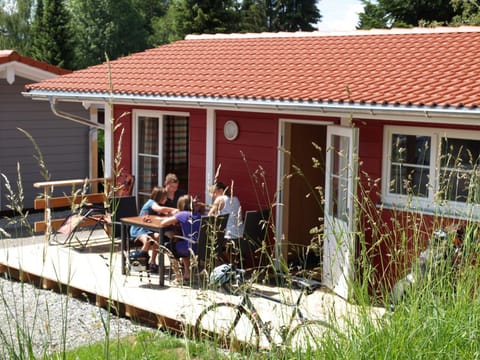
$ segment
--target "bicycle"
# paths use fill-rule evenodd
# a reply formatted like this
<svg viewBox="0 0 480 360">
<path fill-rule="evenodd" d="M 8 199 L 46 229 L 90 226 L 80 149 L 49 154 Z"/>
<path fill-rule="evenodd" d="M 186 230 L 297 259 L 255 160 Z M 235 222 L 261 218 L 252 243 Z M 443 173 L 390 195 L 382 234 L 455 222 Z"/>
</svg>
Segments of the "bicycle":
<svg viewBox="0 0 480 360">
<path fill-rule="evenodd" d="M 244 270 L 235 269 L 230 265 L 223 264 L 215 268 L 210 277 L 211 283 L 221 287 L 231 294 L 240 293 L 240 303 L 234 303 L 229 301 L 215 303 L 202 310 L 196 321 L 194 331 L 197 339 L 214 341 L 224 347 L 243 344 L 258 350 L 261 344 L 262 334 L 271 346 L 284 346 L 294 349 L 316 350 L 321 348 L 321 339 L 327 334 L 336 335 L 337 331 L 326 321 L 307 319 L 300 309 L 301 300 L 305 295 L 309 295 L 322 286 L 319 282 L 296 277 L 284 278 L 300 289 L 300 293 L 295 302 L 290 303 L 265 294 L 254 289 L 245 282 L 244 275 Z M 278 328 L 279 342 L 275 341 L 274 328 L 271 323 L 262 319 L 251 299 L 252 296 L 260 297 L 279 304 L 293 308 L 287 322 Z"/>
<path fill-rule="evenodd" d="M 448 286 L 455 293 L 457 285 L 457 275 L 461 272 L 461 268 L 469 263 L 476 263 L 476 249 L 478 242 L 478 235 L 476 231 L 470 231 L 466 235 L 466 230 L 464 225 L 458 225 L 447 229 L 436 229 L 432 234 L 429 240 L 428 245 L 420 254 L 416 260 L 412 265 L 409 273 L 394 284 L 390 294 L 390 309 L 393 310 L 413 292 L 420 289 L 425 286 L 429 286 L 429 293 L 433 285 L 440 284 Z"/>
</svg>

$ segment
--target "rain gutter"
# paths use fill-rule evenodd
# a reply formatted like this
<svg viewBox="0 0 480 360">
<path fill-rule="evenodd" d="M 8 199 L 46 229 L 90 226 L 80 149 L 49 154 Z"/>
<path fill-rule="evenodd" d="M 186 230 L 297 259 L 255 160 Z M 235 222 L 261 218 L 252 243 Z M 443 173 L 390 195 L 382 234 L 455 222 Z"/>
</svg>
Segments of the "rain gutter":
<svg viewBox="0 0 480 360">
<path fill-rule="evenodd" d="M 23 95 L 37 100 L 58 99 L 70 101 L 102 102 L 113 102 L 117 104 L 146 105 L 188 107 L 202 108 L 215 107 L 227 109 L 259 111 L 259 109 L 281 112 L 301 111 L 307 113 L 337 113 L 352 114 L 356 116 L 363 115 L 367 117 L 373 116 L 398 114 L 404 116 L 419 116 L 427 118 L 438 116 L 480 120 L 480 108 L 455 107 L 451 106 L 421 106 L 389 104 L 362 104 L 346 102 L 320 101 L 275 100 L 252 98 L 246 99 L 234 97 L 188 96 L 142 95 L 78 92 L 56 92 L 41 90 L 33 90 L 29 92 L 24 92 Z M 88 122 L 91 127 L 99 125 Z"/>
</svg>

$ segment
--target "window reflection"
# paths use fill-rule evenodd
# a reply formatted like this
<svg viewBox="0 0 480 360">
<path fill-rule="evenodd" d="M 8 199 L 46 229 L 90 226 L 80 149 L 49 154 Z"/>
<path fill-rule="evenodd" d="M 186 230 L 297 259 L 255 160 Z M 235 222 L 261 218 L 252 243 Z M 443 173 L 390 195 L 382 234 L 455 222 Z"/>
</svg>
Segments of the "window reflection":
<svg viewBox="0 0 480 360">
<path fill-rule="evenodd" d="M 398 134 L 393 134 L 392 139 L 390 181 L 390 192 L 395 194 L 419 196 L 420 197 L 428 197 L 430 173 L 430 162 L 431 140 L 430 136 L 422 136 Z"/>
</svg>

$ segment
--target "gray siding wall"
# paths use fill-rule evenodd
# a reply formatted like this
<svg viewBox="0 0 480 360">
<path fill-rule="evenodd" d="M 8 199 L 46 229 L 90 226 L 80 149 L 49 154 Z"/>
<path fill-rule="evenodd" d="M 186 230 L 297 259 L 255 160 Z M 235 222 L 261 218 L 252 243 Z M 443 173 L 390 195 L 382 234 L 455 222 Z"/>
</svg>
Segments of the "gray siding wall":
<svg viewBox="0 0 480 360">
<path fill-rule="evenodd" d="M 22 128 L 31 135 L 39 147 L 51 176 L 51 181 L 84 178 L 89 176 L 89 127 L 58 117 L 52 113 L 49 102 L 32 100 L 21 95 L 25 85 L 33 81 L 16 76 L 14 84 L 10 85 L 4 79 L 0 79 L 0 173 L 5 175 L 16 191 L 17 175 L 17 162 L 19 163 L 24 193 L 24 209 L 33 208 L 33 202 L 40 190 L 33 187 L 33 183 L 46 180 L 41 177 L 39 164 L 35 157 L 35 148 L 31 141 L 21 132 L 16 128 Z M 71 103 L 60 106 L 62 110 L 88 118 L 88 112 L 78 103 Z M 8 210 L 7 205 L 5 182 L 3 176 L 0 179 L 0 211 Z"/>
</svg>

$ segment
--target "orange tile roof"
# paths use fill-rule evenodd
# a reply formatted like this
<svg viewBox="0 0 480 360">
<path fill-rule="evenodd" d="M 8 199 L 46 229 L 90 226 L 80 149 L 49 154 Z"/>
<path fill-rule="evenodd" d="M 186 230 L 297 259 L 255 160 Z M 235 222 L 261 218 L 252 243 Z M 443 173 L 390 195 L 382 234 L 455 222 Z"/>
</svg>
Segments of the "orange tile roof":
<svg viewBox="0 0 480 360">
<path fill-rule="evenodd" d="M 71 73 L 71 71 L 60 68 L 41 61 L 36 60 L 29 57 L 19 55 L 16 51 L 12 50 L 0 50 L 0 65 L 16 61 L 36 68 L 42 70 L 55 74 L 61 75 Z"/>
<path fill-rule="evenodd" d="M 249 34 L 234 36 L 203 36 L 193 37 L 121 58 L 110 63 L 113 88 L 113 94 L 117 96 L 182 97 L 252 100 L 262 100 L 385 105 L 475 108 L 480 105 L 480 27 L 418 29 L 375 31 L 362 31 L 340 34 L 301 33 L 279 34 Z M 60 92 L 82 94 L 109 93 L 109 83 L 107 66 L 102 64 L 28 86 L 29 91 Z"/>
</svg>

